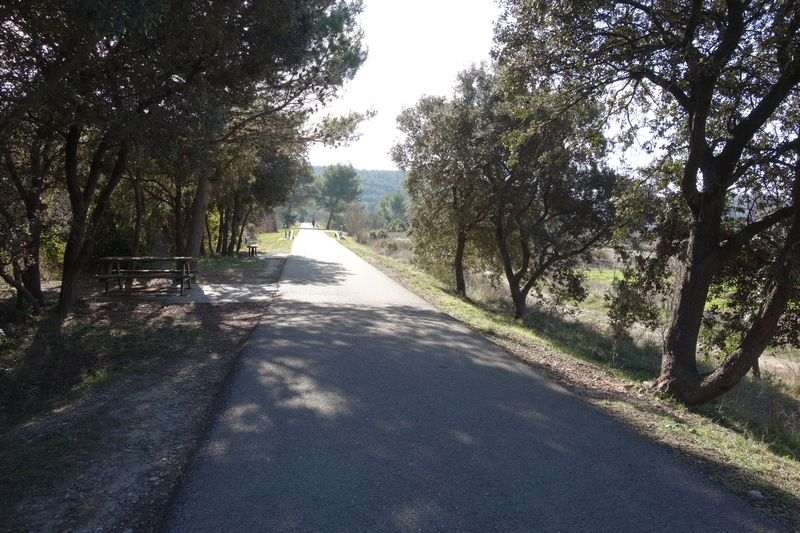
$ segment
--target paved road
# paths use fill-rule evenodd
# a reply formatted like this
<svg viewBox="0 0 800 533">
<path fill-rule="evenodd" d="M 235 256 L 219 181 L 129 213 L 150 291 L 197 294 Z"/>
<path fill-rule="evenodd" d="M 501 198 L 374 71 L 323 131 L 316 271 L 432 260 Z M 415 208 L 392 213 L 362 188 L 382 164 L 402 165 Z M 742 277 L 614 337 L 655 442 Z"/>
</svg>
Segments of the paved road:
<svg viewBox="0 0 800 533">
<path fill-rule="evenodd" d="M 769 529 L 743 502 L 701 478 L 670 452 L 650 443 L 579 400 L 416 297 L 319 231 L 301 230 L 281 280 L 279 297 L 267 323 L 256 331 L 243 356 L 222 411 L 178 495 L 165 529 L 173 531 L 503 531 L 745 531 Z"/>
</svg>

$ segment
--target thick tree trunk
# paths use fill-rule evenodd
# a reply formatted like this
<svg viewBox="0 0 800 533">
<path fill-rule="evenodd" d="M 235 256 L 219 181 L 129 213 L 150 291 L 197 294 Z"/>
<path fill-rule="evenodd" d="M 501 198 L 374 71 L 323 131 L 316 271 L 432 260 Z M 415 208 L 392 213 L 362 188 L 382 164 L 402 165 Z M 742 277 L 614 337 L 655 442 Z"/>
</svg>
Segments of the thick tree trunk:
<svg viewBox="0 0 800 533">
<path fill-rule="evenodd" d="M 44 176 L 35 174 L 41 172 L 38 163 L 33 164 L 34 184 L 31 196 L 26 203 L 26 209 L 30 232 L 29 237 L 27 254 L 21 274 L 22 282 L 29 293 L 36 299 L 40 306 L 44 305 L 44 298 L 41 286 L 41 273 L 40 262 L 41 240 L 43 221 L 42 197 Z"/>
<path fill-rule="evenodd" d="M 681 287 L 677 297 L 678 303 L 668 335 L 662 360 L 662 370 L 656 385 L 659 389 L 690 405 L 702 404 L 720 396 L 734 387 L 754 366 L 774 335 L 779 321 L 786 308 L 800 277 L 798 266 L 800 261 L 800 165 L 793 193 L 794 215 L 782 250 L 774 265 L 771 275 L 772 285 L 764 304 L 744 335 L 738 348 L 708 375 L 700 375 L 696 365 L 696 344 L 709 287 L 719 267 L 721 260 L 714 234 L 713 222 L 703 223 L 701 216 L 692 231 L 688 263 L 682 277 Z"/>
<path fill-rule="evenodd" d="M 208 177 L 202 174 L 199 179 L 195 196 L 192 206 L 186 248 L 182 254 L 194 257 L 199 256 L 204 232 L 204 224 L 206 220 L 206 215 L 208 198 L 208 194 L 210 183 Z"/>
<path fill-rule="evenodd" d="M 335 205 L 331 207 L 327 221 L 326 226 L 326 230 L 330 230 L 333 217 L 335 213 L 336 205 Z"/>
<path fill-rule="evenodd" d="M 715 205 L 707 205 L 696 218 L 690 236 L 687 261 L 682 271 L 679 289 L 675 296 L 675 304 L 671 323 L 665 341 L 660 375 L 657 382 L 658 389 L 681 400 L 688 402 L 700 386 L 702 377 L 698 371 L 696 360 L 696 348 L 709 289 L 719 268 L 720 262 L 719 252 L 717 247 L 721 214 L 722 198 L 718 198 Z"/>
<path fill-rule="evenodd" d="M 466 243 L 466 232 L 462 231 L 458 231 L 457 236 L 456 248 L 454 258 L 454 271 L 456 290 L 457 294 L 462 297 L 466 297 L 466 287 L 464 273 L 464 255 Z"/>
<path fill-rule="evenodd" d="M 31 178 L 27 182 L 19 170 L 10 151 L 5 151 L 4 158 L 5 168 L 25 208 L 28 230 L 22 262 L 22 267 L 17 276 L 24 287 L 26 293 L 34 298 L 39 306 L 45 304 L 41 288 L 40 256 L 43 212 L 42 205 L 46 169 L 50 165 L 44 163 L 45 155 L 48 151 L 47 144 L 37 137 L 30 144 L 28 154 L 28 174 Z"/>
<path fill-rule="evenodd" d="M 100 223 L 113 193 L 122 177 L 127 161 L 127 143 L 122 141 L 116 156 L 114 165 L 103 186 L 99 184 L 102 163 L 108 150 L 107 139 L 101 140 L 95 151 L 85 182 L 85 186 L 81 188 L 78 172 L 78 147 L 81 131 L 80 126 L 74 125 L 70 127 L 65 146 L 65 174 L 72 212 L 72 217 L 66 245 L 62 273 L 62 281 L 57 310 L 62 317 L 69 312 L 76 298 L 79 278 L 91 252 L 93 244 L 93 236 Z M 90 215 L 88 207 L 93 204 Z"/>
<path fill-rule="evenodd" d="M 514 318 L 521 319 L 526 315 L 527 311 L 527 292 L 522 290 L 518 287 L 511 287 L 511 292 L 512 300 L 514 307 Z"/>
<path fill-rule="evenodd" d="M 527 271 L 529 258 L 525 257 L 519 272 L 515 272 L 511 252 L 510 253 L 504 218 L 505 214 L 502 208 L 502 203 L 499 203 L 497 212 L 494 217 L 495 233 L 495 238 L 503 268 L 507 281 L 511 298 L 514 308 L 514 318 L 520 318 L 524 317 L 527 311 L 527 295 L 530 289 L 529 285 L 523 287 L 521 282 L 523 273 Z"/>
<path fill-rule="evenodd" d="M 509 289 L 510 294 L 514 308 L 514 318 L 523 318 L 527 312 L 527 296 L 530 290 L 528 286 L 522 286 L 521 279 L 521 272 L 514 272 L 511 256 L 508 250 L 506 240 L 497 241 Z"/>
<path fill-rule="evenodd" d="M 62 316 L 66 315 L 69 311 L 76 298 L 80 271 L 82 267 L 83 260 L 83 254 L 82 250 L 84 246 L 86 226 L 83 214 L 73 214 L 73 221 L 71 225 L 66 245 L 62 268 L 61 285 L 59 294 L 58 311 Z"/>
<path fill-rule="evenodd" d="M 20 300 L 24 300 L 25 304 L 29 304 L 36 314 L 41 310 L 41 304 L 34 295 L 30 293 L 22 281 L 20 276 L 13 276 L 9 275 L 4 271 L 0 269 L 0 276 L 7 284 L 15 289 L 17 293 L 17 307 L 24 307 L 24 304 L 20 306 Z"/>
<path fill-rule="evenodd" d="M 29 247 L 28 251 L 29 255 L 26 259 L 24 268 L 21 272 L 21 280 L 25 288 L 37 301 L 40 306 L 44 304 L 44 298 L 41 286 L 40 251 L 41 241 L 41 232 L 38 230 L 32 230 L 30 237 Z"/>
</svg>

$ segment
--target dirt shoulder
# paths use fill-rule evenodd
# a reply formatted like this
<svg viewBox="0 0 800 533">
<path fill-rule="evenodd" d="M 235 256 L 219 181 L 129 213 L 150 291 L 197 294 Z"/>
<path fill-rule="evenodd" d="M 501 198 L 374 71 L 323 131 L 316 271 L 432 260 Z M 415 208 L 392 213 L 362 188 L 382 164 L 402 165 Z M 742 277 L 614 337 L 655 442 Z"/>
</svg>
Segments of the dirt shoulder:
<svg viewBox="0 0 800 533">
<path fill-rule="evenodd" d="M 78 309 L 58 331 L 32 331 L 27 344 L 18 350 L 30 368 L 11 368 L 15 361 L 3 360 L 7 382 L 18 387 L 2 408 L 32 409 L 27 397 L 43 396 L 56 375 L 67 376 L 72 366 L 81 374 L 57 385 L 63 389 L 36 404 L 34 414 L 19 416 L 6 412 L 0 439 L 0 501 L 0 531 L 97 531 L 157 531 L 166 505 L 204 433 L 224 385 L 236 362 L 244 342 L 269 310 L 269 302 L 166 304 L 155 299 L 122 299 L 89 303 Z"/>
</svg>

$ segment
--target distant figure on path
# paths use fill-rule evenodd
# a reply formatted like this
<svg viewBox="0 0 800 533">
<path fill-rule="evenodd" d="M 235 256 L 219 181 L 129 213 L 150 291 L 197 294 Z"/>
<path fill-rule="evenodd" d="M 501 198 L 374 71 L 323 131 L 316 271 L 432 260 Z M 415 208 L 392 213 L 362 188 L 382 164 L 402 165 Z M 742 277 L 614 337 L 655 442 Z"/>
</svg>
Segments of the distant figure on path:
<svg viewBox="0 0 800 533">
<path fill-rule="evenodd" d="M 316 228 L 315 217 L 312 217 L 312 228 Z"/>
</svg>

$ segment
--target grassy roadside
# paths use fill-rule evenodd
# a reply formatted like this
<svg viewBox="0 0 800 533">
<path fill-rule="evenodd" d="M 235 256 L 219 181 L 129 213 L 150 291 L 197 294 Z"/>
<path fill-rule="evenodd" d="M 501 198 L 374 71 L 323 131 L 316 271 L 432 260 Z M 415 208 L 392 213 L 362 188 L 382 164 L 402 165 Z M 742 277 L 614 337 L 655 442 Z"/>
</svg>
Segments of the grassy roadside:
<svg viewBox="0 0 800 533">
<path fill-rule="evenodd" d="M 258 238 L 259 254 L 288 253 L 291 251 L 292 241 L 283 238 L 283 231 L 276 231 L 278 232 L 263 233 L 259 234 Z"/>
<path fill-rule="evenodd" d="M 552 332 L 539 322 L 538 333 L 528 324 L 513 320 L 510 316 L 459 298 L 447 290 L 438 280 L 407 263 L 386 256 L 369 247 L 348 239 L 340 242 L 440 309 L 485 335 L 493 341 L 561 383 L 610 415 L 623 421 L 640 433 L 671 448 L 687 457 L 707 475 L 719 481 L 757 507 L 765 509 L 793 529 L 800 529 L 800 463 L 791 442 L 751 431 L 747 424 L 740 423 L 718 404 L 691 410 L 654 394 L 646 383 L 653 369 L 640 368 L 614 358 L 604 357 L 598 353 L 609 348 L 594 344 L 599 338 L 577 328 L 556 327 Z M 578 338 L 563 338 L 564 334 Z M 540 322 L 548 317 L 537 317 Z"/>
<path fill-rule="evenodd" d="M 258 257 L 250 257 L 243 252 L 233 256 L 214 256 L 201 258 L 198 263 L 198 281 L 202 283 L 265 283 L 273 276 L 271 263 L 276 263 L 283 260 L 275 257 L 287 254 L 291 251 L 292 241 L 284 238 L 282 232 L 261 233 L 258 237 Z"/>
</svg>

